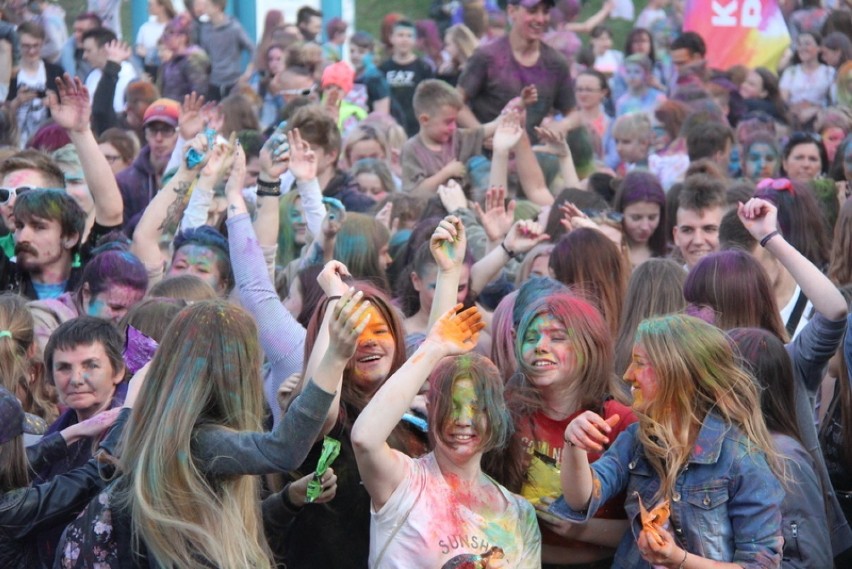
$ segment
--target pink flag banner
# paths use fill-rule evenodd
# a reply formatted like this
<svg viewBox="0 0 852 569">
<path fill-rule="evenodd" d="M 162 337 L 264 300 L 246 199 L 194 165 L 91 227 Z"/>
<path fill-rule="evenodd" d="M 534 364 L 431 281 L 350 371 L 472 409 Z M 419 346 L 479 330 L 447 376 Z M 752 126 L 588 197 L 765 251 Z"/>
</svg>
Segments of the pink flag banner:
<svg viewBox="0 0 852 569">
<path fill-rule="evenodd" d="M 763 66 L 775 71 L 779 59 L 790 44 L 790 36 L 777 0 L 687 0 L 684 15 L 683 30 L 696 32 L 703 37 L 707 45 L 706 59 L 712 68 L 723 69 L 739 64 L 752 68 Z"/>
</svg>

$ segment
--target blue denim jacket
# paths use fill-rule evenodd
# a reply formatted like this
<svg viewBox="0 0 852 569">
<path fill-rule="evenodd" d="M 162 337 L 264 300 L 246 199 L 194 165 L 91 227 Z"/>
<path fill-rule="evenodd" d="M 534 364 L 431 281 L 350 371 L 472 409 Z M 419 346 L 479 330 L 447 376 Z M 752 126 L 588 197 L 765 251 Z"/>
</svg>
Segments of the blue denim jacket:
<svg viewBox="0 0 852 569">
<path fill-rule="evenodd" d="M 705 419 L 688 464 L 677 479 L 670 499 L 671 515 L 668 529 L 680 546 L 692 553 L 712 560 L 737 563 L 748 569 L 779 567 L 782 558 L 781 503 L 784 497 L 784 491 L 768 466 L 763 453 L 750 449 L 745 435 L 712 412 Z M 587 511 L 579 512 L 571 509 L 561 496 L 551 507 L 551 512 L 571 521 L 579 522 L 588 521 L 602 504 L 626 489 L 627 493 L 625 508 L 632 532 L 626 533 L 617 550 L 613 567 L 624 568 L 650 568 L 649 564 L 641 558 L 635 542 L 642 528 L 637 493 L 647 507 L 656 505 L 655 496 L 660 486 L 659 478 L 645 457 L 643 447 L 637 440 L 637 422 L 622 433 L 600 459 L 591 465 L 593 475 L 600 484 L 600 492 L 594 492 Z"/>
</svg>

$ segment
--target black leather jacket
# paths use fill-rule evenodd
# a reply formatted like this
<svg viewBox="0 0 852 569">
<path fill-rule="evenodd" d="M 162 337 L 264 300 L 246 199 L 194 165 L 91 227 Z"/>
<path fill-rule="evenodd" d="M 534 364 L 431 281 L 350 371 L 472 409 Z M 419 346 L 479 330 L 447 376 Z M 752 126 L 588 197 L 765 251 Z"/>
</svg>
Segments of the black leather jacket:
<svg viewBox="0 0 852 569">
<path fill-rule="evenodd" d="M 112 467 L 98 462 L 94 457 L 82 467 L 56 477 L 49 482 L 32 487 L 20 488 L 0 495 L 0 567 L 7 569 L 30 569 L 37 566 L 36 557 L 29 538 L 35 532 L 56 525 L 69 523 L 107 483 L 101 475 L 112 476 Z M 29 453 L 31 459 L 48 461 L 62 451 L 64 443 L 60 436 L 47 438 L 40 444 L 41 448 L 35 454 Z M 100 446 L 111 455 L 130 413 L 129 410 L 121 412 L 118 419 Z"/>
</svg>

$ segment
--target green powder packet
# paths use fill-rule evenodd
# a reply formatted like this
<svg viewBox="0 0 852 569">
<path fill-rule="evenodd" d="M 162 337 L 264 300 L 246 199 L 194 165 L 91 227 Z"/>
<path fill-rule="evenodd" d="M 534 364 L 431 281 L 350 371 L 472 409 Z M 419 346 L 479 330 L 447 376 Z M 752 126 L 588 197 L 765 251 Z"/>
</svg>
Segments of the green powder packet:
<svg viewBox="0 0 852 569">
<path fill-rule="evenodd" d="M 341 443 L 334 439 L 328 436 L 324 437 L 322 452 L 317 464 L 313 479 L 309 481 L 307 488 L 306 499 L 308 503 L 314 502 L 321 494 L 323 490 L 322 487 L 321 479 L 331 464 L 339 454 Z"/>
</svg>

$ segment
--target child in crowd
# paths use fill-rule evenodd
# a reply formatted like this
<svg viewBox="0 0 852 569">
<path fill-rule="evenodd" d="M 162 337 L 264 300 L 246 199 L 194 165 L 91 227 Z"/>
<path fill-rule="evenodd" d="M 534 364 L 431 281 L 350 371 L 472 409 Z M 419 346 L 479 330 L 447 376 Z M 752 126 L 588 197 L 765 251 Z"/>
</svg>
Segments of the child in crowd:
<svg viewBox="0 0 852 569">
<path fill-rule="evenodd" d="M 201 24 L 199 35 L 199 44 L 208 54 L 211 64 L 210 82 L 207 96 L 208 100 L 218 101 L 227 96 L 242 76 L 247 80 L 251 76 L 253 65 L 249 65 L 241 76 L 241 54 L 247 52 L 250 61 L 254 59 L 254 45 L 239 22 L 225 13 L 227 0 L 206 0 L 203 4 L 206 9 L 205 13 L 210 20 Z"/>
<path fill-rule="evenodd" d="M 644 54 L 634 54 L 625 59 L 624 73 L 628 91 L 616 101 L 616 115 L 620 116 L 635 112 L 652 113 L 666 98 L 665 94 L 657 89 L 650 86 L 652 78 L 652 64 L 650 58 Z"/>
<path fill-rule="evenodd" d="M 416 39 L 416 30 L 414 24 L 408 20 L 399 20 L 393 26 L 390 41 L 392 48 L 391 57 L 380 66 L 380 70 L 384 73 L 391 92 L 392 106 L 392 113 L 405 130 L 408 136 L 413 136 L 419 131 L 418 114 L 413 107 L 414 92 L 419 83 L 426 79 L 432 78 L 434 73 L 427 63 L 417 56 L 414 50 Z"/>
<path fill-rule="evenodd" d="M 413 108 L 420 126 L 420 132 L 409 139 L 402 150 L 403 190 L 432 195 L 440 185 L 452 179 L 464 179 L 466 175 L 466 162 L 473 156 L 481 153 L 484 138 L 493 134 L 496 128 L 496 121 L 471 129 L 457 129 L 457 117 L 463 106 L 463 102 L 457 90 L 441 80 L 430 79 L 421 83 L 416 89 L 413 100 Z"/>
<path fill-rule="evenodd" d="M 614 143 L 617 156 L 614 166 L 618 175 L 622 176 L 628 172 L 638 167 L 647 168 L 649 152 L 653 134 L 649 118 L 645 113 L 633 113 L 618 117 L 611 130 L 611 137 Z"/>
<path fill-rule="evenodd" d="M 354 71 L 346 62 L 337 62 L 323 69 L 321 85 L 323 90 L 323 100 L 326 107 L 330 112 L 337 114 L 337 123 L 342 133 L 346 133 L 356 127 L 367 115 L 366 111 L 357 105 L 346 100 L 346 96 L 352 89 L 354 81 Z"/>
<path fill-rule="evenodd" d="M 350 39 L 349 53 L 350 61 L 356 73 L 352 89 L 345 99 L 360 106 L 369 112 L 390 113 L 390 92 L 387 81 L 384 76 L 376 67 L 373 61 L 375 42 L 372 36 L 365 32 L 356 32 Z"/>
</svg>

